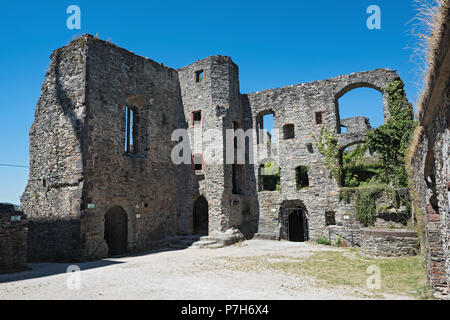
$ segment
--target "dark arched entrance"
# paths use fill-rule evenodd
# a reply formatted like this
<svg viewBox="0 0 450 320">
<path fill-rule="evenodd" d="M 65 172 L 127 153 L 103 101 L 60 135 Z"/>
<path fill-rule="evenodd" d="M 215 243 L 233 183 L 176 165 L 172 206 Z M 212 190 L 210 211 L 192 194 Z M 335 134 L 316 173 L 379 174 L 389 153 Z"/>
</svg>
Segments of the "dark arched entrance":
<svg viewBox="0 0 450 320">
<path fill-rule="evenodd" d="M 281 237 L 282 239 L 294 242 L 302 242 L 309 241 L 309 235 L 308 216 L 306 208 L 302 201 L 296 200 L 291 200 L 287 201 L 284 201 L 281 206 L 280 218 L 282 219 L 282 224 Z"/>
<path fill-rule="evenodd" d="M 127 251 L 127 215 L 123 208 L 119 206 L 117 206 L 110 209 L 105 215 L 105 229 L 104 238 L 108 245 L 108 255 L 111 256 L 123 254 Z"/>
<path fill-rule="evenodd" d="M 206 199 L 202 196 L 201 196 L 195 201 L 194 205 L 193 214 L 193 232 L 196 234 L 208 234 L 208 203 Z"/>
<path fill-rule="evenodd" d="M 293 209 L 289 214 L 289 241 L 296 242 L 302 242 L 306 241 L 305 236 L 305 220 L 306 218 L 304 214 L 304 210 L 302 209 Z"/>
</svg>

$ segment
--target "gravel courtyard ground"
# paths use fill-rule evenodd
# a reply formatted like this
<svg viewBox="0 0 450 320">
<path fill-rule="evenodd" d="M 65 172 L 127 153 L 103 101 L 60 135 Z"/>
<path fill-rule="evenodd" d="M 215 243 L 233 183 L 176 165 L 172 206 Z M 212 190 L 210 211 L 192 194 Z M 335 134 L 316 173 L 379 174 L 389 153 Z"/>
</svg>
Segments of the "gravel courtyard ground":
<svg viewBox="0 0 450 320">
<path fill-rule="evenodd" d="M 370 291 L 366 289 L 366 280 L 362 278 L 360 286 L 325 285 L 313 276 L 296 272 L 302 267 L 297 262 L 317 254 L 342 254 L 354 259 L 358 259 L 352 250 L 317 245 L 313 243 L 299 243 L 255 240 L 251 240 L 229 247 L 217 249 L 207 249 L 189 248 L 181 250 L 161 250 L 139 255 L 107 259 L 77 264 L 81 271 L 77 273 L 65 273 L 70 264 L 65 263 L 43 263 L 29 264 L 32 270 L 20 273 L 0 275 L 0 299 L 183 299 L 247 299 L 251 300 L 266 299 L 284 300 L 297 299 L 412 299 L 412 295 L 380 291 Z M 79 290 L 73 280 L 80 279 Z"/>
</svg>

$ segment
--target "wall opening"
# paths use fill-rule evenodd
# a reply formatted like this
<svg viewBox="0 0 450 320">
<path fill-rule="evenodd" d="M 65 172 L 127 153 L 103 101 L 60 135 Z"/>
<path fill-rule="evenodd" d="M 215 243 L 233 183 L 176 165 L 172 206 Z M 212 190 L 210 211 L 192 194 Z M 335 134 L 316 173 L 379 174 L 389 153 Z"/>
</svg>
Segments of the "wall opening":
<svg viewBox="0 0 450 320">
<path fill-rule="evenodd" d="M 202 125 L 203 121 L 203 115 L 201 110 L 196 110 L 198 111 L 193 111 L 191 114 L 191 127 L 199 125 Z"/>
<path fill-rule="evenodd" d="M 315 112 L 315 121 L 316 125 L 320 125 L 324 123 L 324 112 L 322 111 L 318 112 Z"/>
<path fill-rule="evenodd" d="M 285 124 L 283 127 L 283 136 L 284 140 L 294 139 L 295 137 L 295 128 L 294 124 Z"/>
<path fill-rule="evenodd" d="M 303 210 L 301 209 L 294 209 L 289 215 L 289 241 L 296 242 L 303 242 L 305 241 L 305 237 L 304 220 L 305 219 Z"/>
<path fill-rule="evenodd" d="M 195 201 L 193 211 L 193 230 L 194 234 L 208 234 L 208 222 L 209 218 L 208 207 L 208 203 L 206 199 L 202 196 L 201 196 Z"/>
<path fill-rule="evenodd" d="M 265 111 L 260 114 L 257 118 L 259 132 L 258 133 L 258 144 L 265 143 L 269 144 L 270 145 L 273 139 L 274 119 L 274 113 L 271 111 Z"/>
<path fill-rule="evenodd" d="M 291 200 L 283 202 L 280 209 L 281 211 L 282 228 L 281 237 L 282 239 L 295 242 L 303 242 L 309 240 L 309 229 L 308 216 L 307 211 L 302 201 L 298 200 Z"/>
<path fill-rule="evenodd" d="M 113 256 L 122 254 L 126 253 L 127 249 L 127 233 L 128 227 L 127 214 L 123 208 L 119 206 L 117 206 L 110 209 L 105 215 L 104 234 L 104 238 L 107 243 L 108 247 L 108 255 Z"/>
<path fill-rule="evenodd" d="M 335 212 L 333 211 L 328 211 L 330 212 L 326 212 L 325 215 L 326 226 L 329 226 L 336 225 Z"/>
<path fill-rule="evenodd" d="M 426 196 L 428 199 L 428 203 L 436 214 L 439 213 L 439 205 L 437 193 L 436 174 L 435 176 L 436 171 L 435 166 L 435 158 L 433 150 L 429 150 L 427 154 L 425 159 L 424 172 L 425 183 L 427 188 L 426 192 Z"/>
<path fill-rule="evenodd" d="M 339 96 L 336 102 L 337 112 L 341 121 L 345 119 L 353 118 L 362 116 L 370 119 L 370 123 L 371 127 L 376 128 L 383 124 L 384 124 L 383 97 L 382 93 L 379 90 L 368 84 L 360 84 L 360 86 L 350 90 L 349 91 L 345 90 L 343 95 Z M 342 123 L 338 124 L 339 129 L 343 128 L 340 133 L 351 131 L 351 127 L 342 128 Z"/>
<path fill-rule="evenodd" d="M 259 191 L 280 191 L 280 168 L 277 163 L 273 160 L 269 160 L 260 165 L 258 170 L 259 174 Z"/>
<path fill-rule="evenodd" d="M 125 152 L 128 153 L 137 153 L 137 142 L 136 144 L 137 138 L 137 122 L 136 109 L 132 107 L 126 106 L 125 111 L 126 123 L 125 146 Z"/>
<path fill-rule="evenodd" d="M 204 70 L 200 70 L 195 72 L 195 82 L 198 83 L 202 82 L 204 79 Z"/>
<path fill-rule="evenodd" d="M 297 189 L 299 190 L 304 189 L 309 187 L 309 178 L 308 174 L 309 168 L 308 166 L 300 166 L 296 168 L 296 181 Z"/>
</svg>

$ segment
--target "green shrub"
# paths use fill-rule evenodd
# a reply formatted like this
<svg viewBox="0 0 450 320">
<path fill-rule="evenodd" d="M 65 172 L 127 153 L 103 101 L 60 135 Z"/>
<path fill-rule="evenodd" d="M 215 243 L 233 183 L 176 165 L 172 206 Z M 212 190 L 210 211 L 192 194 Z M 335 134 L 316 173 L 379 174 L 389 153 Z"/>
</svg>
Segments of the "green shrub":
<svg viewBox="0 0 450 320">
<path fill-rule="evenodd" d="M 331 245 L 331 242 L 326 238 L 320 237 L 322 238 L 317 239 L 317 243 L 323 245 Z"/>
</svg>

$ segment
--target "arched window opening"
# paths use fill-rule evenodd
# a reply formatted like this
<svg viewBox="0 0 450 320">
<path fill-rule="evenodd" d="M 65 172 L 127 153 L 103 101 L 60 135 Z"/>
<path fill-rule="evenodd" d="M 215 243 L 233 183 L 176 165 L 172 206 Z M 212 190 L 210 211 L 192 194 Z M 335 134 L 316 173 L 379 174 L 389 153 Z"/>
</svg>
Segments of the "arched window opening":
<svg viewBox="0 0 450 320">
<path fill-rule="evenodd" d="M 343 130 L 345 130 L 345 133 L 353 133 L 367 130 L 367 125 L 376 128 L 383 124 L 384 124 L 383 99 L 382 93 L 376 89 L 372 88 L 367 85 L 362 84 L 361 87 L 358 87 L 346 93 L 338 98 L 337 102 L 337 111 L 339 115 L 340 121 L 338 128 L 342 129 L 340 133 L 344 133 Z M 365 124 L 364 118 L 369 119 L 370 123 Z"/>
</svg>

